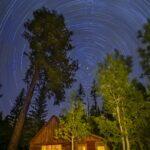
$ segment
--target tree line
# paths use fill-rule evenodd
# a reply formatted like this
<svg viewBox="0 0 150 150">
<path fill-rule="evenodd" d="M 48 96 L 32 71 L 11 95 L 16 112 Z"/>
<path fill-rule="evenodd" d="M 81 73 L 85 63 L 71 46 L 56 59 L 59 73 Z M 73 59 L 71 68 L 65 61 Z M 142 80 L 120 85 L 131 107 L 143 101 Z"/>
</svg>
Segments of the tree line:
<svg viewBox="0 0 150 150">
<path fill-rule="evenodd" d="M 150 21 L 148 20 L 141 31 L 138 32 L 138 37 L 141 42 L 141 47 L 138 51 L 142 72 L 140 77 L 134 78 L 132 73 L 133 71 L 132 57 L 123 55 L 117 50 L 107 55 L 104 59 L 104 61 L 99 63 L 97 74 L 92 84 L 91 88 L 89 101 L 86 100 L 86 93 L 83 88 L 82 84 L 80 84 L 78 90 L 71 95 L 69 109 L 63 112 L 60 116 L 60 123 L 65 127 L 56 131 L 58 137 L 64 138 L 72 143 L 72 150 L 74 149 L 74 142 L 83 136 L 92 133 L 103 137 L 106 145 L 111 149 L 134 150 L 146 150 L 150 149 L 150 125 L 150 93 L 149 95 L 150 87 Z M 65 21 L 63 16 L 55 11 L 51 11 L 45 8 L 41 8 L 33 12 L 33 18 L 25 22 L 24 38 L 28 41 L 30 50 L 24 54 L 29 60 L 30 64 L 26 72 L 24 80 L 26 87 L 21 90 L 9 115 L 4 118 L 1 112 L 0 117 L 0 149 L 16 150 L 17 149 L 28 149 L 30 139 L 35 135 L 45 122 L 47 111 L 46 104 L 48 99 L 54 98 L 54 103 L 58 104 L 65 99 L 65 89 L 70 88 L 75 80 L 75 73 L 78 68 L 78 61 L 71 58 L 68 54 L 74 48 L 72 45 L 71 38 L 73 34 L 66 26 Z M 103 107 L 99 108 L 99 101 L 103 100 Z M 144 78 L 148 83 L 144 84 L 140 81 Z M 71 134 L 73 136 L 67 136 Z"/>
</svg>

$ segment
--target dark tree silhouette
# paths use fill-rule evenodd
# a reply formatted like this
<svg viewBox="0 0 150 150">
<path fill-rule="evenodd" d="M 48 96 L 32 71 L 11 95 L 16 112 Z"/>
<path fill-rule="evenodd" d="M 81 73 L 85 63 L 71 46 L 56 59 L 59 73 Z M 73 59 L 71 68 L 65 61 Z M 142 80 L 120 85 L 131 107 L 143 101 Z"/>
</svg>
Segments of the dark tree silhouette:
<svg viewBox="0 0 150 150">
<path fill-rule="evenodd" d="M 1 99 L 2 95 L 0 92 L 0 97 Z M 2 86 L 0 83 L 0 90 Z"/>
<path fill-rule="evenodd" d="M 42 127 L 45 122 L 45 120 L 47 115 L 47 111 L 46 96 L 46 90 L 44 85 L 41 89 L 39 94 L 33 103 L 32 103 L 30 112 L 29 113 L 29 117 L 32 118 L 33 122 L 34 120 L 34 124 L 36 124 L 36 130 L 37 130 L 36 132 Z"/>
<path fill-rule="evenodd" d="M 58 14 L 54 11 L 50 11 L 45 8 L 37 10 L 33 12 L 33 19 L 29 20 L 24 24 L 25 28 L 24 37 L 28 40 L 29 44 L 31 50 L 26 54 L 30 61 L 30 66 L 26 74 L 25 80 L 28 85 L 26 96 L 24 102 L 23 108 L 19 116 L 9 145 L 7 150 L 16 150 L 17 148 L 23 127 L 26 115 L 28 111 L 35 88 L 39 88 L 40 91 L 40 86 L 43 82 L 46 87 L 48 95 L 51 96 L 55 96 L 55 103 L 57 103 L 63 99 L 65 92 L 65 88 L 69 88 L 74 80 L 74 75 L 77 68 L 77 62 L 72 60 L 69 56 L 67 56 L 68 52 L 73 48 L 71 44 L 71 37 L 72 33 L 67 28 L 64 21 L 64 17 Z"/>
<path fill-rule="evenodd" d="M 24 89 L 22 89 L 15 101 L 15 103 L 13 107 L 10 112 L 10 115 L 7 116 L 9 121 L 9 123 L 13 129 L 15 125 L 15 124 L 20 113 L 23 105 L 24 93 Z"/>
<path fill-rule="evenodd" d="M 143 44 L 139 50 L 138 50 L 141 60 L 140 62 L 143 70 L 142 76 L 146 77 L 149 81 L 150 79 L 150 18 L 147 23 L 144 25 L 143 30 L 139 31 L 138 33 L 138 37 L 141 41 L 142 45 Z"/>
<path fill-rule="evenodd" d="M 77 94 L 82 97 L 85 97 L 85 94 L 84 89 L 81 83 L 80 82 L 79 87 L 77 91 Z"/>
<path fill-rule="evenodd" d="M 30 140 L 31 140 L 43 125 L 44 125 L 47 113 L 47 107 L 46 102 L 47 104 L 46 97 L 46 91 L 45 86 L 43 86 L 38 94 L 31 105 L 31 109 L 28 114 L 26 119 L 23 131 L 23 134 L 21 139 L 22 139 L 21 143 L 22 147 L 28 147 L 29 145 Z"/>
<path fill-rule="evenodd" d="M 11 134 L 12 129 L 10 125 L 9 126 L 9 122 L 8 118 L 3 116 L 2 112 L 0 112 L 0 150 L 6 150 L 7 148 L 7 146 L 9 142 Z"/>
<path fill-rule="evenodd" d="M 84 100 L 85 94 L 84 89 L 81 83 L 80 83 L 78 88 L 77 91 L 76 95 L 76 99 L 81 100 L 85 105 Z"/>
<path fill-rule="evenodd" d="M 96 84 L 96 81 L 94 80 L 92 85 L 90 94 L 92 99 L 93 103 L 90 110 L 90 114 L 93 116 L 99 116 L 100 114 L 100 109 L 97 102 L 98 94 L 97 95 L 98 89 L 98 88 Z"/>
</svg>

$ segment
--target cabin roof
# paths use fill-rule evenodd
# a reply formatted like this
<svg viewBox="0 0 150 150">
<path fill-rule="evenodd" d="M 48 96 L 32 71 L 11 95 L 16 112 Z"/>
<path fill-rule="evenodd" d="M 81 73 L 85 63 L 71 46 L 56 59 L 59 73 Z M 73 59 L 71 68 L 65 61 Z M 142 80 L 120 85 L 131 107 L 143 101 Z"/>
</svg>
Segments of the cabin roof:
<svg viewBox="0 0 150 150">
<path fill-rule="evenodd" d="M 57 116 L 53 115 L 43 126 L 31 140 L 30 143 L 31 143 L 43 132 L 45 128 L 47 128 L 48 125 L 52 123 L 53 120 L 55 120 L 58 125 L 59 121 L 59 118 Z"/>
</svg>

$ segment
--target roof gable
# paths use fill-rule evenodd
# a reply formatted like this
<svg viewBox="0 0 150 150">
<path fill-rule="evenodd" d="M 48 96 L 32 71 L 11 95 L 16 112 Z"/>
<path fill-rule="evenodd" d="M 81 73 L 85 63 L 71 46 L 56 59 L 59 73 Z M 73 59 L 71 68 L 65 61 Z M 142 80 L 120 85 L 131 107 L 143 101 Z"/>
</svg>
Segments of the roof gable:
<svg viewBox="0 0 150 150">
<path fill-rule="evenodd" d="M 55 138 L 55 129 L 58 127 L 59 121 L 58 117 L 53 115 L 50 119 L 39 131 L 36 135 L 32 138 L 31 143 L 40 143 L 38 142 L 43 143 L 48 143 L 51 141 L 49 140 L 54 140 Z"/>
</svg>

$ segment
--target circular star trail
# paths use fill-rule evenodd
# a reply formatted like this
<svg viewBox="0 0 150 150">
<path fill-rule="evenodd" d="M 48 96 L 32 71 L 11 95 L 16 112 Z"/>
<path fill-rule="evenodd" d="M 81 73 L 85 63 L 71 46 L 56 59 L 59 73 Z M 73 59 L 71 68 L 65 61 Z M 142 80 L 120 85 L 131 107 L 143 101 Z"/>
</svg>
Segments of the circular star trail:
<svg viewBox="0 0 150 150">
<path fill-rule="evenodd" d="M 50 9 L 56 10 L 61 13 L 65 16 L 67 27 L 74 32 L 72 39 L 73 44 L 76 48 L 70 54 L 74 59 L 78 59 L 79 63 L 79 69 L 76 75 L 77 81 L 82 83 L 87 91 L 91 87 L 91 82 L 95 76 L 98 62 L 102 61 L 106 54 L 111 52 L 115 49 L 119 49 L 123 54 L 133 56 L 134 62 L 134 73 L 137 77 L 139 75 L 140 71 L 138 56 L 136 50 L 139 45 L 139 41 L 137 39 L 137 31 L 142 28 L 142 26 L 150 16 L 150 0 L 1 0 L 0 3 L 0 82 L 3 86 L 2 91 L 4 96 L 0 101 L 0 109 L 7 113 L 12 104 L 12 100 L 16 97 L 19 91 L 23 85 L 22 79 L 24 78 L 24 74 L 27 67 L 28 61 L 23 54 L 28 49 L 28 43 L 23 39 L 22 34 L 24 30 L 23 24 L 27 19 L 32 17 L 32 12 L 38 8 L 44 6 Z"/>
</svg>

